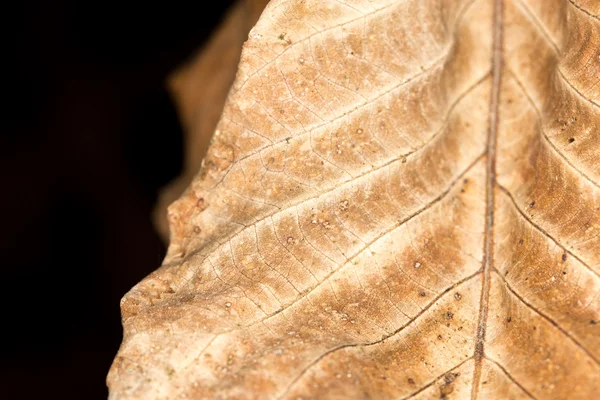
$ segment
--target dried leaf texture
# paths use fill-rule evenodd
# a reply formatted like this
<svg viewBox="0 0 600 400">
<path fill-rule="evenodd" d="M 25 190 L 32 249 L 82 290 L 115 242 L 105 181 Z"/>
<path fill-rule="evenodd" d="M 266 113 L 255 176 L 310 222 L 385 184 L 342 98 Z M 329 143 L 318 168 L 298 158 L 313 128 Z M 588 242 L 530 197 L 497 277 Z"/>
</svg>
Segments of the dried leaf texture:
<svg viewBox="0 0 600 400">
<path fill-rule="evenodd" d="M 234 79 L 242 49 L 242 44 L 269 0 L 240 0 L 228 11 L 222 23 L 214 33 L 204 47 L 190 60 L 173 71 L 167 79 L 167 86 L 177 108 L 182 124 L 185 143 L 184 168 L 181 175 L 162 189 L 153 216 L 155 226 L 163 239 L 168 242 L 169 232 L 167 217 L 167 207 L 182 194 L 200 168 L 208 146 L 223 109 L 226 98 Z"/>
<path fill-rule="evenodd" d="M 245 45 L 237 76 L 203 167 L 184 195 L 170 207 L 171 245 L 163 266 L 131 290 L 122 301 L 125 338 L 108 377 L 112 399 L 237 398 L 594 399 L 600 394 L 600 46 L 599 4 L 593 1 L 480 0 L 334 1 L 271 1 Z"/>
</svg>

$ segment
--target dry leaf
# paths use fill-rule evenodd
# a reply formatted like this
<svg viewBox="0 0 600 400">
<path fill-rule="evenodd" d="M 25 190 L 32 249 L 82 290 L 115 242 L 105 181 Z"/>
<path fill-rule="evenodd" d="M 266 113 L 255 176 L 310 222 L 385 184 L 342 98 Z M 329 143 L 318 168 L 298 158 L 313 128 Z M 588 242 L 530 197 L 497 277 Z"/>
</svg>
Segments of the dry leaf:
<svg viewBox="0 0 600 400">
<path fill-rule="evenodd" d="M 182 194 L 200 168 L 208 146 L 222 111 L 228 93 L 234 79 L 243 43 L 268 1 L 269 0 L 238 0 L 226 14 L 222 23 L 213 34 L 208 42 L 195 57 L 172 72 L 167 79 L 167 85 L 176 105 L 182 124 L 185 143 L 184 168 L 181 175 L 162 189 L 153 216 L 156 229 L 164 240 L 168 242 L 169 232 L 167 217 L 167 207 Z"/>
<path fill-rule="evenodd" d="M 170 206 L 171 244 L 163 266 L 131 290 L 122 301 L 124 341 L 108 376 L 112 399 L 238 398 L 593 399 L 600 395 L 600 2 L 592 0 L 441 0 L 371 1 L 273 0 L 266 9 L 245 46 L 238 73 L 202 170 L 180 200 Z"/>
</svg>

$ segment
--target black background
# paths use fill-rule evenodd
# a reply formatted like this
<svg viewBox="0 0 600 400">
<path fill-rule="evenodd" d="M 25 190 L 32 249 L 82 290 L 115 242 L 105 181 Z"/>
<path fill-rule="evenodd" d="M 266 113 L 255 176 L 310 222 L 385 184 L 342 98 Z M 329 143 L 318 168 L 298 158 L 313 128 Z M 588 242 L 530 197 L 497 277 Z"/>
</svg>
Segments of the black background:
<svg viewBox="0 0 600 400">
<path fill-rule="evenodd" d="M 197 2 L 86 2 L 62 0 L 14 2 L 2 11 L 9 31 L 4 34 L 2 98 L 11 105 L 3 106 L 0 144 L 1 198 L 0 261 L 1 346 L 0 399 L 106 399 L 105 377 L 121 340 L 119 301 L 125 292 L 160 264 L 166 250 L 151 225 L 150 214 L 159 188 L 179 174 L 182 164 L 182 135 L 177 116 L 164 85 L 166 74 L 199 49 L 232 1 Z"/>
</svg>

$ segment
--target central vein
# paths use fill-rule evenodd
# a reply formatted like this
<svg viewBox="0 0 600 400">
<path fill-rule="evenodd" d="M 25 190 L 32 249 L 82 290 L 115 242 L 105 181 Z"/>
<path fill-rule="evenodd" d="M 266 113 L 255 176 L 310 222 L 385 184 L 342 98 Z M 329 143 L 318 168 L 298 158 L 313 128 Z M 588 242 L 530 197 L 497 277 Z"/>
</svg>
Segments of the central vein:
<svg viewBox="0 0 600 400">
<path fill-rule="evenodd" d="M 503 56 L 502 49 L 502 0 L 494 0 L 492 72 L 493 83 L 491 92 L 489 118 L 489 129 L 487 143 L 486 170 L 486 215 L 484 237 L 483 272 L 483 280 L 475 348 L 475 364 L 472 388 L 472 400 L 477 398 L 481 375 L 481 367 L 485 352 L 486 323 L 487 319 L 491 278 L 491 273 L 493 266 L 493 244 L 494 208 L 494 190 L 496 182 L 496 150 L 499 102 Z"/>
</svg>

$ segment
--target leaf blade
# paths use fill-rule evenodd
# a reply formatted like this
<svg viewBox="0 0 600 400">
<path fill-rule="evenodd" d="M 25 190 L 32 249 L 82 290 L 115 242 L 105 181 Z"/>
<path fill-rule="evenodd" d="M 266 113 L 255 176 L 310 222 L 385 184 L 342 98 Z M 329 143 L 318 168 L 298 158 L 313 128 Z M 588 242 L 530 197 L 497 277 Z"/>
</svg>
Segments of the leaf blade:
<svg viewBox="0 0 600 400">
<path fill-rule="evenodd" d="M 554 0 L 554 9 L 526 0 L 503 1 L 503 68 L 492 73 L 492 1 L 468 2 L 326 2 L 275 1 L 267 8 L 245 47 L 237 78 L 203 168 L 185 195 L 171 207 L 172 243 L 163 267 L 132 290 L 123 301 L 125 339 L 109 378 L 116 397 L 142 398 L 158 391 L 157 398 L 184 395 L 196 398 L 396 397 L 489 398 L 585 398 L 600 390 L 599 342 L 595 323 L 600 317 L 598 178 L 599 113 L 594 102 L 598 93 L 593 50 L 598 42 L 598 20 L 573 2 Z M 497 160 L 487 133 L 496 129 L 489 105 L 494 90 L 498 93 Z M 147 352 L 153 342 L 165 347 Z M 151 380 L 134 387 L 143 375 Z M 143 361 L 136 371 L 131 359 Z"/>
</svg>

